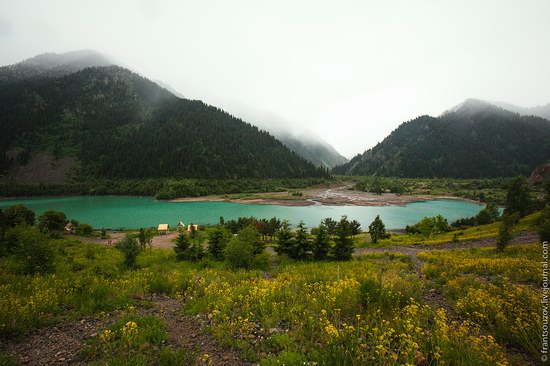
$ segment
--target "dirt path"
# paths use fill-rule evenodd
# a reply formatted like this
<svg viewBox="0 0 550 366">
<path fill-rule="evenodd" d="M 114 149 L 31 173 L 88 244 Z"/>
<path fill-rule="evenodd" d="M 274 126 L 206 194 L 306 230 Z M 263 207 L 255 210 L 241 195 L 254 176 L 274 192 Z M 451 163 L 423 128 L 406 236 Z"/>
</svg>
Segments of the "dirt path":
<svg viewBox="0 0 550 366">
<path fill-rule="evenodd" d="M 103 318 L 97 317 L 87 317 L 75 322 L 68 322 L 36 330 L 21 340 L 8 342 L 1 346 L 1 350 L 22 365 L 33 366 L 68 365 L 87 365 L 88 361 L 80 361 L 79 354 L 86 341 L 98 335 L 121 316 L 120 312 L 116 311 Z M 234 365 L 249 365 L 251 364 L 241 359 L 235 350 L 221 348 L 217 342 L 204 328 L 206 321 L 200 317 L 178 315 L 182 304 L 178 300 L 167 297 L 158 297 L 153 300 L 153 308 L 136 307 L 136 315 L 158 316 L 164 321 L 169 335 L 168 345 L 176 349 L 186 349 L 197 357 L 196 365 L 205 364 L 200 362 L 205 353 L 209 355 L 209 364 L 225 366 Z"/>
<path fill-rule="evenodd" d="M 95 237 L 71 236 L 73 238 L 79 240 L 84 243 L 99 244 L 104 245 L 113 246 L 119 241 L 124 238 L 127 232 L 112 231 L 108 231 L 110 238 L 108 239 L 103 239 Z M 171 248 L 175 245 L 172 241 L 179 233 L 175 231 L 165 235 L 158 235 L 153 237 L 152 244 L 152 248 Z"/>
<path fill-rule="evenodd" d="M 198 354 L 200 359 L 204 354 L 208 354 L 208 359 L 211 365 L 229 366 L 230 365 L 252 365 L 241 359 L 235 350 L 222 348 L 216 340 L 204 330 L 206 319 L 200 317 L 182 316 L 178 315 L 181 305 L 180 301 L 170 298 L 163 298 L 155 301 L 155 306 L 159 308 L 169 334 L 170 342 L 180 348 L 182 347 Z"/>
</svg>

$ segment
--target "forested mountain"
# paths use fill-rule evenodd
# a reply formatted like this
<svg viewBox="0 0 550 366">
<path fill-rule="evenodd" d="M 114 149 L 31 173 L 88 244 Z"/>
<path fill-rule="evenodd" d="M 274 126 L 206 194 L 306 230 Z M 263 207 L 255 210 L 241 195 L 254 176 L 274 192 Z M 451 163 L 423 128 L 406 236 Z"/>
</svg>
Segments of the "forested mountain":
<svg viewBox="0 0 550 366">
<path fill-rule="evenodd" d="M 380 143 L 373 148 L 353 158 L 349 163 L 337 167 L 332 171 L 337 174 L 394 176 L 405 177 L 445 177 L 472 178 L 510 176 L 521 174 L 529 175 L 534 167 L 550 160 L 550 121 L 534 116 L 522 116 L 488 103 L 476 100 L 467 101 L 438 117 L 422 116 L 402 124 Z"/>
<path fill-rule="evenodd" d="M 550 120 L 550 103 L 541 106 L 529 107 L 523 107 L 517 106 L 513 104 L 504 102 L 493 102 L 492 104 L 499 106 L 507 110 L 518 113 L 522 115 L 530 116 L 528 115 L 537 116 L 549 120 Z"/>
<path fill-rule="evenodd" d="M 294 152 L 303 157 L 317 166 L 329 169 L 348 162 L 348 159 L 343 156 L 329 144 L 319 138 L 301 135 L 297 136 L 286 133 L 280 133 L 272 132 L 276 137 Z"/>
<path fill-rule="evenodd" d="M 322 177 L 329 175 L 326 170 L 317 168 L 294 153 L 271 135 L 216 108 L 199 101 L 181 99 L 154 83 L 126 69 L 116 66 L 93 67 L 74 72 L 53 72 L 52 70 L 68 70 L 67 65 L 51 68 L 45 72 L 32 72 L 25 74 L 26 67 L 18 64 L 0 69 L 3 82 L 0 86 L 0 165 L 4 170 L 15 161 L 23 163 L 37 153 L 49 150 L 56 158 L 69 155 L 76 158 L 81 167 L 81 174 L 108 178 L 146 178 L 169 177 L 204 178 L 234 178 L 255 177 L 259 178 Z"/>
<path fill-rule="evenodd" d="M 97 51 L 89 50 L 81 50 L 62 54 L 50 53 L 41 54 L 13 65 L 0 67 L 0 86 L 4 87 L 9 84 L 31 79 L 42 78 L 54 78 L 64 76 L 81 70 L 88 67 L 108 66 L 113 64 L 109 59 Z"/>
</svg>

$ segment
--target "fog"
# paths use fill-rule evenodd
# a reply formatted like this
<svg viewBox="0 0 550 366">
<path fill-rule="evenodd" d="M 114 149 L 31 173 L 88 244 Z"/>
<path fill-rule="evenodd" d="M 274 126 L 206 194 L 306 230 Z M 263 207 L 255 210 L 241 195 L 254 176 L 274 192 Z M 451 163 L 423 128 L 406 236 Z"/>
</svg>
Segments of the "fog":
<svg viewBox="0 0 550 366">
<path fill-rule="evenodd" d="M 153 80 L 161 80 L 189 98 L 202 100 L 258 125 L 291 130 L 295 133 L 312 131 L 330 143 L 345 156 L 350 157 L 375 145 L 402 122 L 423 114 L 437 115 L 468 98 L 507 101 L 524 107 L 550 103 L 550 0 L 499 1 L 322 1 L 318 0 L 270 1 L 239 0 L 231 1 L 150 1 L 0 0 L 0 65 L 11 64 L 44 52 L 63 52 L 82 49 L 93 49 Z"/>
</svg>

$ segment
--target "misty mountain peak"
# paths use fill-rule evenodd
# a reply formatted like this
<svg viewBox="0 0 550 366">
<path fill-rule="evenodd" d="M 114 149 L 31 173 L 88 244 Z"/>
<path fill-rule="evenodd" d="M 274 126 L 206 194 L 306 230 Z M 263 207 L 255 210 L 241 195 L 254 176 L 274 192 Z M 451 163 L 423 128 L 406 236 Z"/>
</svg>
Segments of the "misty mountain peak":
<svg viewBox="0 0 550 366">
<path fill-rule="evenodd" d="M 470 114 L 488 110 L 495 108 L 497 108 L 496 106 L 481 100 L 473 98 L 469 98 L 459 104 L 444 112 L 443 115 L 450 113 Z"/>
<path fill-rule="evenodd" d="M 109 66 L 115 64 L 104 55 L 94 50 L 80 50 L 64 53 L 44 53 L 25 60 L 16 64 L 0 68 L 0 84 L 8 84 L 27 79 L 39 77 L 61 77 L 81 70 L 90 67 L 96 67 Z"/>
<path fill-rule="evenodd" d="M 79 65 L 83 68 L 87 67 L 102 66 L 107 66 L 113 64 L 108 58 L 99 52 L 94 50 L 85 50 L 73 51 L 59 54 L 55 53 L 44 53 L 25 60 L 19 64 L 45 69 L 52 69 L 64 66 L 73 65 Z"/>
</svg>

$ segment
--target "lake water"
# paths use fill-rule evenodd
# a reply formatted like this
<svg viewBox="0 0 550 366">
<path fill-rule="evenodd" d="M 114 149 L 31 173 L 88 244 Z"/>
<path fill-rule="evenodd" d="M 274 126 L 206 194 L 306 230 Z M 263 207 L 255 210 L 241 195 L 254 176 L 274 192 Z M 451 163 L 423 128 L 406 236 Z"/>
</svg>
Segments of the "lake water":
<svg viewBox="0 0 550 366">
<path fill-rule="evenodd" d="M 152 198 L 120 196 L 68 196 L 66 197 L 56 197 L 0 200 L 0 210 L 15 204 L 24 204 L 37 213 L 37 217 L 46 210 L 55 210 L 64 212 L 68 218 L 91 224 L 95 228 L 117 229 L 125 228 L 155 227 L 160 223 L 167 223 L 174 227 L 180 220 L 187 224 L 191 223 L 203 225 L 217 224 L 221 215 L 227 220 L 253 216 L 259 218 L 267 218 L 276 217 L 289 220 L 294 226 L 302 219 L 308 227 L 317 226 L 323 218 L 330 217 L 337 220 L 343 215 L 347 215 L 350 220 L 354 219 L 359 221 L 365 231 L 376 215 L 380 215 L 387 229 L 400 229 L 417 222 L 424 217 L 440 214 L 447 218 L 450 222 L 463 217 L 474 216 L 484 206 L 470 202 L 459 200 L 436 200 L 416 202 L 403 206 L 316 206 L 294 207 L 270 205 L 253 205 L 224 202 L 173 202 L 157 201 Z"/>
</svg>

